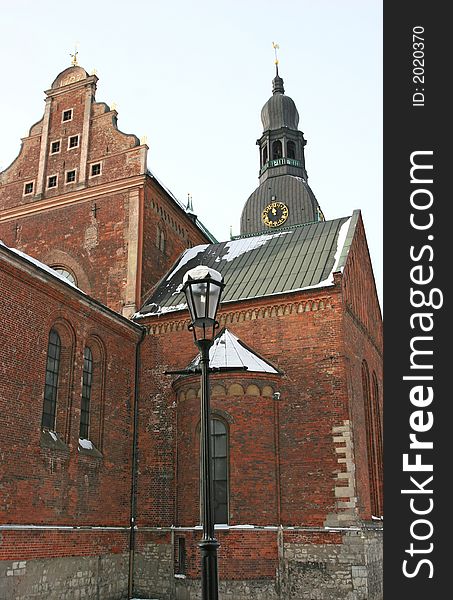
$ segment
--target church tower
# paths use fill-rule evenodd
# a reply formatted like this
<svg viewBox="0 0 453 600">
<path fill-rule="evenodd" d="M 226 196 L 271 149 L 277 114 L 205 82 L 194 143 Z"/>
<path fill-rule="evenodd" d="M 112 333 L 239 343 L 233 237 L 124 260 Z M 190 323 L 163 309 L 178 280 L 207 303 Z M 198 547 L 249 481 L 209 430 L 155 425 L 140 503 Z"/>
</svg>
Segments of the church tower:
<svg viewBox="0 0 453 600">
<path fill-rule="evenodd" d="M 241 236 L 259 233 L 284 227 L 324 220 L 322 212 L 315 196 L 307 183 L 307 174 L 305 163 L 304 149 L 306 142 L 302 131 L 298 130 L 299 116 L 295 103 L 284 91 L 284 83 L 278 72 L 278 63 L 276 59 L 276 75 L 272 83 L 272 95 L 262 108 L 261 115 L 263 134 L 257 142 L 260 154 L 259 185 L 246 202 L 242 213 L 240 230 Z"/>
</svg>

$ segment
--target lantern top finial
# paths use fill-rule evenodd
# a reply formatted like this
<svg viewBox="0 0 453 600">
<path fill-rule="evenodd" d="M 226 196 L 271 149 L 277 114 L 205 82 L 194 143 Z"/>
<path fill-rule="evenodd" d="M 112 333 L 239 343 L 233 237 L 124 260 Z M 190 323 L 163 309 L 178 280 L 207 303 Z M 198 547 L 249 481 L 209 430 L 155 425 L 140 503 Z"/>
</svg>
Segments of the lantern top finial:
<svg viewBox="0 0 453 600">
<path fill-rule="evenodd" d="M 196 280 L 210 278 L 216 281 L 222 282 L 223 280 L 222 274 L 213 269 L 203 265 L 200 265 L 186 272 L 183 278 L 183 283 L 186 283 L 189 279 Z"/>
</svg>

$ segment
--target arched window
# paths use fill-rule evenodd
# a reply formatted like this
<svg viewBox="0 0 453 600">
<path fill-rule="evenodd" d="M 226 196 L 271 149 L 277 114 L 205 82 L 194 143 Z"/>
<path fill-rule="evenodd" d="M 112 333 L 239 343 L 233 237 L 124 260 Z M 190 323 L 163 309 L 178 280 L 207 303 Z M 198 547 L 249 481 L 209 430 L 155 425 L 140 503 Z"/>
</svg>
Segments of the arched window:
<svg viewBox="0 0 453 600">
<path fill-rule="evenodd" d="M 70 281 L 72 284 L 77 285 L 77 281 L 75 275 L 70 271 L 66 268 L 61 266 L 53 266 L 52 269 Z"/>
<path fill-rule="evenodd" d="M 60 364 L 61 344 L 60 337 L 55 329 L 51 329 L 49 335 L 47 355 L 46 374 L 45 379 L 44 398 L 42 418 L 42 427 L 54 431 L 55 429 L 56 412 L 58 389 L 58 384 Z"/>
<path fill-rule="evenodd" d="M 282 157 L 282 144 L 280 140 L 277 140 L 272 143 L 272 159 L 278 159 Z"/>
<path fill-rule="evenodd" d="M 224 524 L 228 523 L 228 436 L 226 424 L 221 420 L 217 418 L 211 418 L 211 425 L 212 461 L 213 489 L 213 500 L 214 522 L 218 524 Z"/>
<path fill-rule="evenodd" d="M 377 486 L 378 502 L 379 516 L 383 515 L 383 452 L 382 429 L 379 401 L 379 388 L 376 374 L 373 370 L 372 383 L 372 397 L 375 431 L 377 480 Z"/>
<path fill-rule="evenodd" d="M 296 159 L 296 147 L 295 142 L 290 140 L 290 141 L 287 142 L 287 154 L 288 158 Z"/>
<path fill-rule="evenodd" d="M 267 144 L 265 145 L 262 151 L 262 166 L 263 166 L 267 163 L 268 159 L 268 151 Z"/>
<path fill-rule="evenodd" d="M 82 383 L 81 415 L 80 420 L 80 430 L 79 437 L 83 439 L 89 439 L 90 419 L 90 406 L 92 385 L 93 369 L 93 358 L 91 350 L 87 345 L 84 351 L 84 359 Z"/>
<path fill-rule="evenodd" d="M 369 371 L 366 361 L 362 362 L 362 383 L 365 412 L 365 423 L 367 447 L 369 483 L 370 489 L 370 502 L 372 515 L 381 516 L 382 512 L 382 506 L 380 501 L 381 469 L 379 466 L 380 460 L 379 456 L 380 452 L 379 446 L 381 437 L 380 426 L 380 417 L 378 422 L 375 408 L 377 387 L 374 388 L 374 383 L 377 386 L 377 379 L 373 378 L 373 396 L 371 395 Z"/>
</svg>

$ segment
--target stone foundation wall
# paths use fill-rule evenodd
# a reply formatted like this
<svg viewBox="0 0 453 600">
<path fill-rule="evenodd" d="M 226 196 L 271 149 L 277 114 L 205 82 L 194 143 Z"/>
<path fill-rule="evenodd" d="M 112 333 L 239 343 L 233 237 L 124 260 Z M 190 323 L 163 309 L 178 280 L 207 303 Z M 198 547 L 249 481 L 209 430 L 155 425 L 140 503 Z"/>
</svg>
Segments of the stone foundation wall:
<svg viewBox="0 0 453 600">
<path fill-rule="evenodd" d="M 284 543 L 281 564 L 281 598 L 287 600 L 383 600 L 382 583 L 383 568 L 382 551 L 382 532 L 371 532 L 361 530 L 343 534 L 342 544 L 314 544 Z"/>
<path fill-rule="evenodd" d="M 383 573 L 382 532 L 359 529 L 346 532 L 317 532 L 288 530 L 275 532 L 274 542 L 278 549 L 279 558 L 274 577 L 258 577 L 247 579 L 219 579 L 219 600 L 383 600 L 382 577 Z M 148 542 L 144 551 L 135 556 L 135 593 L 137 597 L 150 598 L 161 600 L 201 600 L 200 580 L 192 577 L 174 574 L 172 545 Z"/>
<path fill-rule="evenodd" d="M 219 600 L 279 600 L 280 597 L 277 592 L 276 585 L 274 580 L 248 580 L 246 581 L 233 581 L 219 582 Z M 174 600 L 201 600 L 201 587 L 199 581 L 178 579 L 176 583 L 176 587 Z"/>
<path fill-rule="evenodd" d="M 17 561 L 0 561 L 0 600 L 126 600 L 128 583 L 128 554 L 94 557 L 71 557 Z"/>
<path fill-rule="evenodd" d="M 382 531 L 359 530 L 338 534 L 298 534 L 287 531 L 274 538 L 280 554 L 275 577 L 256 577 L 252 579 L 220 579 L 219 600 L 382 600 Z M 127 600 L 128 554 L 94 557 L 71 557 L 0 562 L 0 600 Z M 162 538 L 159 542 L 146 541 L 135 555 L 134 574 L 134 597 L 161 600 L 201 600 L 200 580 L 174 574 L 174 554 L 170 535 L 166 543 Z M 318 543 L 321 536 L 327 540 L 331 539 L 331 543 Z"/>
<path fill-rule="evenodd" d="M 134 595 L 139 598 L 151 598 L 161 600 L 173 600 L 175 596 L 174 569 L 173 560 L 173 544 L 148 542 L 143 544 L 140 551 L 135 553 L 134 564 Z"/>
</svg>

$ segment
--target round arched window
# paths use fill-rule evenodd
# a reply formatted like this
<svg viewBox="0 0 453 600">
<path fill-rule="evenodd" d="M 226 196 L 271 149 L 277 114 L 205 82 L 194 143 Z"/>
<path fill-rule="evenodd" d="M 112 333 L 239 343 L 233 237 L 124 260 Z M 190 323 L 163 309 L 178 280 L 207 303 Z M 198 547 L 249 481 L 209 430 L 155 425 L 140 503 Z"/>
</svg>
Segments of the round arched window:
<svg viewBox="0 0 453 600">
<path fill-rule="evenodd" d="M 77 285 L 77 281 L 74 274 L 68 270 L 64 267 L 58 266 L 54 266 L 51 268 L 64 277 L 70 282 L 75 285 Z"/>
</svg>

